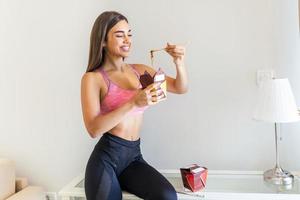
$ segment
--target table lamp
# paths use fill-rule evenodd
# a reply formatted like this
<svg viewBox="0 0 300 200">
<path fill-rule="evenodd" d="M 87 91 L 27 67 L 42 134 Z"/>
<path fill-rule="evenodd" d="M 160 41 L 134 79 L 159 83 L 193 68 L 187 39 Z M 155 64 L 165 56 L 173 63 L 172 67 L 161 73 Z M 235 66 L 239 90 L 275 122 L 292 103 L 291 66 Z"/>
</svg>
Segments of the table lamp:
<svg viewBox="0 0 300 200">
<path fill-rule="evenodd" d="M 254 113 L 254 119 L 261 121 L 270 122 L 275 124 L 275 133 L 276 163 L 275 168 L 268 170 L 264 172 L 264 181 L 277 185 L 288 185 L 293 183 L 294 177 L 291 173 L 281 168 L 279 161 L 278 145 L 279 131 L 279 123 L 285 123 L 299 121 L 300 118 L 292 91 L 288 79 L 272 79 L 263 81 L 259 89 L 258 100 Z"/>
</svg>

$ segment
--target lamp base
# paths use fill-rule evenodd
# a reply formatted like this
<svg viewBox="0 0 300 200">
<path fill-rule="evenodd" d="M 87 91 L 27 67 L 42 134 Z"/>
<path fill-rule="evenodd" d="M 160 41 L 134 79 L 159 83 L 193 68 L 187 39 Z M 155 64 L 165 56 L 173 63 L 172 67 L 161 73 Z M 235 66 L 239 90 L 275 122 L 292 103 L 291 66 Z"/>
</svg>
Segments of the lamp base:
<svg viewBox="0 0 300 200">
<path fill-rule="evenodd" d="M 276 185 L 288 185 L 292 184 L 294 180 L 294 176 L 289 172 L 284 170 L 280 167 L 278 167 L 276 166 L 275 168 L 268 170 L 264 172 L 264 180 L 269 183 Z"/>
</svg>

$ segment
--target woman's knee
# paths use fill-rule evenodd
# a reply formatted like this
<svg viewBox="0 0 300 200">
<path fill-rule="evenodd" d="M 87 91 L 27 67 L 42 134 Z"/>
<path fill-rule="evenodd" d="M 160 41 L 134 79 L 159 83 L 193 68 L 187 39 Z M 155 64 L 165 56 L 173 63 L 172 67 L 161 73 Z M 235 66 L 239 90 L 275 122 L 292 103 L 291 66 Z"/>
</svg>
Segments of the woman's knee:
<svg viewBox="0 0 300 200">
<path fill-rule="evenodd" d="M 167 186 L 169 187 L 161 187 L 161 188 L 157 190 L 152 194 L 150 199 L 153 200 L 177 200 L 177 194 L 173 186 L 171 185 Z"/>
</svg>

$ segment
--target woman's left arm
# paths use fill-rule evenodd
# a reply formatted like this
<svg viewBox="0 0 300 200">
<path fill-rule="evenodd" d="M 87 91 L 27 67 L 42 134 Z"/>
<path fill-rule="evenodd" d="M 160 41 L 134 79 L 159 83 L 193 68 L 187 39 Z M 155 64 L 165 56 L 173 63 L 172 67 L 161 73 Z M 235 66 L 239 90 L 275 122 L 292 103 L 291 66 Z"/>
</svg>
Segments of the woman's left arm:
<svg viewBox="0 0 300 200">
<path fill-rule="evenodd" d="M 181 94 L 186 93 L 188 90 L 188 80 L 187 73 L 184 62 L 185 48 L 186 47 L 175 45 L 170 45 L 168 42 L 166 48 L 165 46 L 165 51 L 173 57 L 173 61 L 175 65 L 176 69 L 176 78 L 173 78 L 169 76 L 166 76 L 167 86 L 167 91 L 172 93 Z M 146 70 L 148 72 L 153 76 L 155 74 L 155 70 L 148 66 L 139 64 L 140 68 L 138 69 L 142 71 L 139 72 L 142 73 Z"/>
<path fill-rule="evenodd" d="M 165 50 L 168 54 L 172 56 L 176 69 L 176 77 L 175 79 L 171 77 L 167 76 L 166 75 L 167 85 L 167 91 L 170 92 L 180 94 L 186 93 L 188 90 L 188 80 L 187 73 L 184 62 L 185 51 L 185 47 L 184 46 L 174 45 L 167 43 L 167 48 L 166 46 Z"/>
</svg>

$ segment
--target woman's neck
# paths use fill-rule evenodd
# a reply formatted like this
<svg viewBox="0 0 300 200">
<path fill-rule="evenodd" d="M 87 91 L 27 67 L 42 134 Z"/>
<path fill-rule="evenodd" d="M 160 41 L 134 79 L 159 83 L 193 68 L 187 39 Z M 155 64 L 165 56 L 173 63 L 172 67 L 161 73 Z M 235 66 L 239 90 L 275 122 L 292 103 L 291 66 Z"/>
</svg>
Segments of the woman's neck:
<svg viewBox="0 0 300 200">
<path fill-rule="evenodd" d="M 118 57 L 118 58 L 110 56 L 111 55 L 106 55 L 103 66 L 104 66 L 105 69 L 110 70 L 122 71 L 123 72 L 126 65 L 124 62 L 123 58 L 122 57 Z"/>
</svg>

